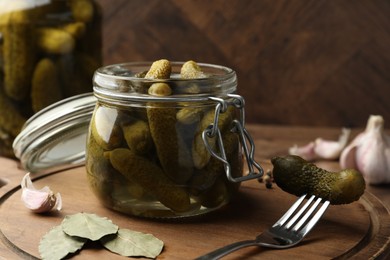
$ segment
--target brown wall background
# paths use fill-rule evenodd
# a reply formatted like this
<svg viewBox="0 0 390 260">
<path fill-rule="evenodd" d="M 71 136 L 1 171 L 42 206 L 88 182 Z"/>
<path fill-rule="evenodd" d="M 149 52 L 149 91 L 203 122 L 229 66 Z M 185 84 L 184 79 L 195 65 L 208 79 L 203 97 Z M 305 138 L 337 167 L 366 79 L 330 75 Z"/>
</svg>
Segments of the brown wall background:
<svg viewBox="0 0 390 260">
<path fill-rule="evenodd" d="M 390 0 L 384 0 L 124 0 L 97 0 L 102 5 L 104 14 L 103 47 L 105 64 L 166 58 L 172 60 L 194 60 L 200 62 L 223 64 L 236 70 L 239 82 L 239 93 L 246 98 L 247 121 L 268 124 L 287 124 L 321 126 L 364 126 L 370 114 L 380 114 L 390 123 Z"/>
</svg>

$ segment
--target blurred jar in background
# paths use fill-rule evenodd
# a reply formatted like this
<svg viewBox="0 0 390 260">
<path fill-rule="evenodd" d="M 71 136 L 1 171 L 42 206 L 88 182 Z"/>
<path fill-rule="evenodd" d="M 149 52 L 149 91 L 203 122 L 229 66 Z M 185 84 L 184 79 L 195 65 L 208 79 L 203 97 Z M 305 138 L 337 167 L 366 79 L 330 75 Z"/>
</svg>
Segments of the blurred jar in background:
<svg viewBox="0 0 390 260">
<path fill-rule="evenodd" d="M 92 77 L 95 70 L 102 65 L 101 28 L 102 16 L 100 6 L 93 0 L 0 0 L 0 156 L 13 157 L 12 143 L 28 118 L 43 108 L 64 98 L 78 94 L 92 91 Z"/>
</svg>

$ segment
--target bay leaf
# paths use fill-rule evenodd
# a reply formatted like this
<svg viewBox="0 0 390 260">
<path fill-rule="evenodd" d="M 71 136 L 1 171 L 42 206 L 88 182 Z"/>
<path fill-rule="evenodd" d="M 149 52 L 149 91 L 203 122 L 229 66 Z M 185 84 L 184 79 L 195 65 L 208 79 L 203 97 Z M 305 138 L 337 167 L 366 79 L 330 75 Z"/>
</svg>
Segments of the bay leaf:
<svg viewBox="0 0 390 260">
<path fill-rule="evenodd" d="M 112 223 L 112 221 L 107 218 L 98 216 L 94 214 L 84 213 L 77 213 L 77 214 L 65 216 L 64 220 L 63 220 L 61 225 L 63 230 L 67 235 L 80 237 L 89 239 L 93 241 L 99 240 L 101 238 L 107 235 L 117 233 L 118 229 L 118 226 Z"/>
<path fill-rule="evenodd" d="M 61 259 L 68 255 L 69 253 L 73 253 L 81 249 L 87 240 L 83 238 L 78 238 L 72 237 L 64 233 L 61 226 L 57 226 L 52 229 L 46 234 L 44 235 L 40 241 L 39 247 L 39 251 L 40 255 L 43 260 L 48 259 L 52 260 Z"/>
<path fill-rule="evenodd" d="M 112 235 L 104 237 L 100 240 L 104 247 L 113 252 L 123 256 L 141 256 L 150 258 L 154 258 L 158 256 L 161 252 L 163 248 L 164 244 L 162 241 L 152 235 L 126 229 L 119 229 L 117 235 Z"/>
</svg>

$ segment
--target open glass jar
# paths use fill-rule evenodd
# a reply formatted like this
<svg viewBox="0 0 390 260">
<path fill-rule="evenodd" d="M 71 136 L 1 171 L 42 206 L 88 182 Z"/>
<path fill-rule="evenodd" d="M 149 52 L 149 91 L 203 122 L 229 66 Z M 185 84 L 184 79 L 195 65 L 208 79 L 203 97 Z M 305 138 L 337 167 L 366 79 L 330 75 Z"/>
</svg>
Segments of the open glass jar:
<svg viewBox="0 0 390 260">
<path fill-rule="evenodd" d="M 92 91 L 91 82 L 94 72 L 102 64 L 101 31 L 102 16 L 101 9 L 96 0 L 0 0 L 0 156 L 14 157 L 12 150 L 12 142 L 19 133 L 27 119 L 49 105 L 71 96 Z"/>
<path fill-rule="evenodd" d="M 172 218 L 199 215 L 216 209 L 228 203 L 237 191 L 241 180 L 259 177 L 263 174 L 261 167 L 253 162 L 253 149 L 248 149 L 247 144 L 249 136 L 243 127 L 243 101 L 241 97 L 234 94 L 237 87 L 236 73 L 229 68 L 210 64 L 198 64 L 206 77 L 195 79 L 181 79 L 180 72 L 183 62 L 172 62 L 171 78 L 163 80 L 146 79 L 139 76 L 150 68 L 151 63 L 131 63 L 112 65 L 98 69 L 94 76 L 94 91 L 97 101 L 89 129 L 86 153 L 86 166 L 89 183 L 93 191 L 105 206 L 124 213 L 138 216 L 160 218 Z M 167 83 L 173 92 L 168 96 L 154 96 L 148 94 L 148 90 L 154 83 Z M 243 176 L 243 150 L 249 162 L 250 175 Z M 259 169 L 259 173 L 253 172 L 253 166 Z"/>
</svg>

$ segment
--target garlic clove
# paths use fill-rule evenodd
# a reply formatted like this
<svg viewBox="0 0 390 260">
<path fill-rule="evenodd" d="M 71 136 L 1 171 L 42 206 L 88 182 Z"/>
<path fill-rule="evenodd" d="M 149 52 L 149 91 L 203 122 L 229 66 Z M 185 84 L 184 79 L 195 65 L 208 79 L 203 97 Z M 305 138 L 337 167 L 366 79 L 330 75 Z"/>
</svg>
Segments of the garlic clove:
<svg viewBox="0 0 390 260">
<path fill-rule="evenodd" d="M 343 150 L 340 156 L 340 160 L 339 161 L 341 168 L 345 169 L 348 168 L 355 168 L 356 162 L 355 154 L 356 154 L 357 145 L 349 145 Z"/>
<path fill-rule="evenodd" d="M 292 155 L 296 155 L 301 157 L 307 161 L 311 161 L 316 159 L 317 157 L 314 151 L 315 143 L 316 142 L 311 142 L 303 146 L 294 145 L 294 146 L 289 148 L 289 154 Z"/>
<path fill-rule="evenodd" d="M 338 159 L 342 151 L 346 146 L 349 139 L 350 134 L 351 130 L 343 127 L 341 135 L 339 137 L 338 141 L 331 141 L 325 140 L 321 138 L 317 138 L 315 141 L 314 152 L 317 156 L 319 158 L 325 159 L 332 160 Z"/>
<path fill-rule="evenodd" d="M 62 206 L 62 199 L 59 193 L 55 194 L 51 191 L 49 187 L 46 186 L 39 190 L 35 188 L 31 180 L 29 173 L 27 173 L 23 178 L 21 183 L 22 193 L 21 198 L 27 208 L 31 209 L 34 213 L 40 213 L 47 212 L 54 209 L 61 210 Z"/>
<path fill-rule="evenodd" d="M 311 142 L 303 146 L 299 147 L 296 145 L 289 149 L 289 154 L 293 155 L 297 155 L 308 161 L 312 161 L 316 159 L 324 159 L 331 160 L 338 159 L 342 151 L 347 144 L 350 134 L 351 130 L 343 127 L 342 132 L 337 141 L 327 140 L 322 139 L 324 138 L 318 138 Z"/>
<path fill-rule="evenodd" d="M 343 168 L 354 168 L 360 171 L 368 184 L 373 184 L 390 183 L 390 137 L 385 134 L 384 129 L 384 119 L 380 116 L 370 116 L 365 131 L 361 133 L 345 148 L 340 157 L 340 166 Z"/>
</svg>

